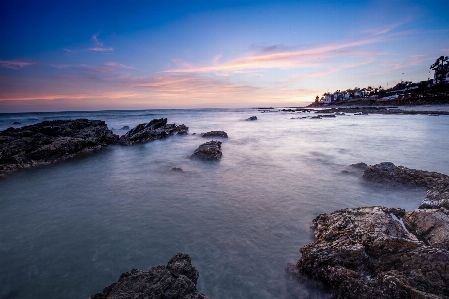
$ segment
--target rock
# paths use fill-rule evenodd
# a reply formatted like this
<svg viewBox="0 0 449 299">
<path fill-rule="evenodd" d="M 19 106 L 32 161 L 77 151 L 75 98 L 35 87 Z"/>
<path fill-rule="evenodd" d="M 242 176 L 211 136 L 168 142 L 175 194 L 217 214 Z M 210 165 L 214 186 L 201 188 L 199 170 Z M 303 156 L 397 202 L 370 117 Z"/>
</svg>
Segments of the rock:
<svg viewBox="0 0 449 299">
<path fill-rule="evenodd" d="M 190 157 L 192 159 L 197 159 L 209 161 L 218 161 L 220 160 L 222 156 L 221 147 L 222 142 L 213 140 L 208 142 L 207 142 L 199 146 Z"/>
<path fill-rule="evenodd" d="M 250 121 L 257 120 L 257 116 L 252 116 L 247 119 L 248 120 Z"/>
<path fill-rule="evenodd" d="M 444 209 L 436 210 L 428 210 L 418 209 L 405 214 L 403 218 L 404 221 L 416 236 L 422 240 L 428 245 L 439 248 L 449 250 L 449 211 Z"/>
<path fill-rule="evenodd" d="M 75 120 L 64 120 L 46 121 L 36 124 L 19 128 L 10 128 L 0 132 L 0 177 L 21 168 L 28 168 L 33 166 L 53 163 L 73 157 L 81 153 L 91 151 L 117 142 L 119 137 L 109 130 L 104 121 L 98 120 L 79 119 Z"/>
<path fill-rule="evenodd" d="M 22 123 L 20 122 L 17 121 L 13 122 L 13 125 L 19 125 Z"/>
<path fill-rule="evenodd" d="M 197 280 L 199 276 L 198 272 L 191 263 L 190 257 L 186 254 L 178 253 L 168 262 L 167 266 L 161 265 L 154 267 L 149 270 L 143 270 L 133 269 L 129 272 L 123 273 L 117 282 L 105 288 L 102 293 L 98 293 L 91 296 L 90 299 L 160 299 L 164 298 L 169 299 L 208 299 L 208 297 L 201 293 L 196 288 Z"/>
<path fill-rule="evenodd" d="M 209 131 L 211 132 L 202 133 L 201 136 L 204 137 L 219 137 L 228 138 L 228 136 L 226 132 L 222 131 Z"/>
<path fill-rule="evenodd" d="M 436 209 L 442 207 L 449 209 L 449 176 L 440 173 L 406 168 L 402 166 L 396 166 L 390 162 L 385 162 L 368 167 L 365 171 L 362 178 L 368 181 L 381 183 L 389 185 L 402 185 L 410 187 L 426 187 L 427 189 L 426 197 L 421 204 L 419 208 L 429 208 Z"/>
<path fill-rule="evenodd" d="M 449 210 L 449 188 L 448 184 L 446 184 L 442 183 L 440 186 L 436 186 L 431 188 L 432 189 L 427 190 L 425 199 L 422 202 L 419 207 L 421 209 L 433 209 L 444 208 Z"/>
<path fill-rule="evenodd" d="M 364 180 L 375 182 L 391 185 L 402 185 L 410 187 L 425 187 L 430 188 L 438 186 L 442 184 L 449 184 L 449 176 L 439 173 L 413 169 L 411 169 L 401 166 L 396 166 L 390 162 L 384 162 L 382 163 L 370 166 L 365 171 L 363 177 Z"/>
<path fill-rule="evenodd" d="M 126 125 L 127 126 L 124 126 L 120 129 L 123 130 L 129 130 L 130 128 L 130 127 Z"/>
<path fill-rule="evenodd" d="M 154 119 L 148 123 L 140 124 L 126 133 L 126 134 L 121 136 L 119 140 L 120 145 L 131 145 L 137 143 L 147 142 L 152 141 L 159 139 L 165 138 L 181 131 L 186 131 L 189 129 L 185 125 L 167 124 L 167 118 L 162 118 L 160 119 Z"/>
<path fill-rule="evenodd" d="M 172 171 L 176 171 L 181 172 L 183 171 L 182 168 L 175 167 L 171 168 Z"/>
<path fill-rule="evenodd" d="M 358 163 L 349 165 L 351 166 L 351 167 L 362 170 L 366 170 L 368 167 L 369 166 L 365 163 L 361 162 Z"/>
<path fill-rule="evenodd" d="M 449 298 L 449 251 L 439 247 L 433 247 L 426 244 L 405 228 L 401 218 L 407 216 L 411 223 L 420 227 L 421 222 L 413 219 L 419 219 L 423 220 L 427 217 L 448 221 L 434 210 L 429 210 L 430 215 L 408 214 L 402 209 L 379 207 L 360 208 L 339 210 L 329 214 L 321 214 L 313 220 L 316 240 L 301 248 L 302 256 L 295 266 L 289 266 L 291 275 L 295 275 L 295 268 L 299 274 L 314 280 L 321 281 L 333 288 L 333 298 Z M 421 228 L 426 232 L 426 227 Z"/>
</svg>

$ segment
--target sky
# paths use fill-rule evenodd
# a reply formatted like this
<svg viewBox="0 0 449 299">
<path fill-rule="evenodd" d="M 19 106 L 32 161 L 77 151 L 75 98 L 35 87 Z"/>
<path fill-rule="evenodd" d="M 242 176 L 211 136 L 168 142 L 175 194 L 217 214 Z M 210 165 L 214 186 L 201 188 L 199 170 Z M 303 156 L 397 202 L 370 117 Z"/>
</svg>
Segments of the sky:
<svg viewBox="0 0 449 299">
<path fill-rule="evenodd" d="M 185 108 L 294 107 L 307 105 L 326 92 L 371 86 L 391 87 L 402 80 L 417 82 L 428 79 L 430 66 L 438 57 L 449 54 L 449 1 L 397 1 L 393 0 L 365 1 L 221 1 L 217 0 L 89 1 L 40 1 L 0 0 L 0 112 L 74 111 L 128 109 Z"/>
</svg>

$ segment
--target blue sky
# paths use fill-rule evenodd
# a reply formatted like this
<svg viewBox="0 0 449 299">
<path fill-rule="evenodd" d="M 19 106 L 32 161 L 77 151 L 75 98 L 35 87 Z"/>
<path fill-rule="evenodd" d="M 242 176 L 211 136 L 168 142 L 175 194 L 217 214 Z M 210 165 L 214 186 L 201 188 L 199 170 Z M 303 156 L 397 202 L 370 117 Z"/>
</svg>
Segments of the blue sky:
<svg viewBox="0 0 449 299">
<path fill-rule="evenodd" d="M 300 106 L 312 102 L 315 96 L 325 92 L 357 87 L 376 86 L 390 87 L 403 80 L 421 81 L 428 78 L 430 65 L 441 55 L 449 55 L 449 3 L 445 1 L 140 1 L 20 1 L 0 0 L 0 112 L 82 110 L 168 108 L 284 106 Z"/>
</svg>

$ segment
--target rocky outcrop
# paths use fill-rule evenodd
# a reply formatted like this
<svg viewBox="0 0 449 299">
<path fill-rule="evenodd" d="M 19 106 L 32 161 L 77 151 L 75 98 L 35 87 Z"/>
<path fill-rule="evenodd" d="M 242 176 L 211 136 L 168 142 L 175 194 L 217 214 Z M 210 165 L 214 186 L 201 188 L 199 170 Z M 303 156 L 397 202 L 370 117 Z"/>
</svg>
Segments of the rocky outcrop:
<svg viewBox="0 0 449 299">
<path fill-rule="evenodd" d="M 419 208 L 425 209 L 428 208 L 436 209 L 442 207 L 449 209 L 449 176 L 441 173 L 412 169 L 401 166 L 396 166 L 390 162 L 385 162 L 370 166 L 365 171 L 363 177 L 366 181 L 376 182 L 389 185 L 402 185 L 410 187 L 425 187 L 428 189 L 425 198 Z"/>
<path fill-rule="evenodd" d="M 198 159 L 208 161 L 218 161 L 220 160 L 222 156 L 221 147 L 222 142 L 213 140 L 208 142 L 207 142 L 199 146 L 190 157 L 192 159 Z"/>
<path fill-rule="evenodd" d="M 117 282 L 105 288 L 102 293 L 98 293 L 91 296 L 90 299 L 208 299 L 208 297 L 198 291 L 196 288 L 199 273 L 192 264 L 190 257 L 186 254 L 178 253 L 168 262 L 167 266 L 161 265 L 154 267 L 149 270 L 143 270 L 133 269 L 129 272 L 123 273 Z"/>
<path fill-rule="evenodd" d="M 407 168 L 403 166 L 396 166 L 390 162 L 384 162 L 370 166 L 364 171 L 363 179 L 374 182 L 391 185 L 402 185 L 410 187 L 424 187 L 431 188 L 443 185 L 449 185 L 449 176 L 439 173 Z"/>
<path fill-rule="evenodd" d="M 0 132 L 0 176 L 1 176 L 21 168 L 28 168 L 33 166 L 53 163 L 73 157 L 81 153 L 95 150 L 114 143 L 118 140 L 118 136 L 108 129 L 104 121 L 98 120 L 78 119 L 76 120 L 64 120 L 46 121 L 33 125 L 27 126 L 20 128 L 10 128 Z"/>
<path fill-rule="evenodd" d="M 228 136 L 226 132 L 222 131 L 209 131 L 211 132 L 202 133 L 201 136 L 204 137 L 219 137 L 228 138 Z"/>
<path fill-rule="evenodd" d="M 257 120 L 257 116 L 252 116 L 247 119 L 248 120 L 250 121 Z"/>
<path fill-rule="evenodd" d="M 360 163 L 351 164 L 350 166 L 356 169 L 363 170 L 363 171 L 367 169 L 368 167 L 368 165 L 367 164 L 363 162 L 358 162 Z"/>
<path fill-rule="evenodd" d="M 422 234 L 418 237 L 407 230 L 402 221 L 402 216 L 412 225 L 420 226 L 418 219 L 430 217 L 445 219 L 442 215 L 437 214 L 437 210 L 430 211 L 428 215 L 414 214 L 406 214 L 404 210 L 381 207 L 364 207 L 366 208 L 344 209 L 328 214 L 321 214 L 313 220 L 313 225 L 316 230 L 315 241 L 301 248 L 302 256 L 296 265 L 289 267 L 291 275 L 297 273 L 314 280 L 321 281 L 333 288 L 333 298 L 449 298 L 449 252 L 443 245 L 432 247 L 427 244 L 444 244 L 444 240 L 437 239 L 425 242 L 420 239 L 427 238 Z M 423 232 L 429 233 L 428 228 L 422 226 Z M 440 226 L 432 225 L 438 230 Z"/>
<path fill-rule="evenodd" d="M 131 145 L 136 143 L 140 143 L 152 141 L 165 138 L 172 135 L 176 133 L 181 134 L 186 134 L 189 128 L 184 125 L 167 124 L 167 118 L 163 118 L 159 119 L 154 119 L 148 123 L 140 124 L 126 133 L 126 134 L 120 137 L 119 144 L 122 145 Z"/>
<path fill-rule="evenodd" d="M 41 123 L 20 128 L 10 128 L 0 132 L 0 177 L 21 168 L 27 168 L 38 165 L 43 165 L 53 163 L 64 160 L 85 152 L 100 149 L 105 146 L 114 144 L 127 145 L 143 142 L 147 142 L 167 137 L 176 134 L 187 134 L 188 129 L 185 125 L 167 124 L 167 118 L 153 120 L 148 123 L 140 124 L 120 137 L 108 129 L 104 121 L 98 120 L 79 119 L 75 120 L 67 120 L 45 121 Z M 127 125 L 121 129 L 130 129 Z"/>
<path fill-rule="evenodd" d="M 417 237 L 428 245 L 438 248 L 449 250 L 449 211 L 444 209 L 435 210 L 433 209 L 418 209 L 404 214 L 403 221 L 407 226 Z M 449 266 L 447 270 L 449 272 Z"/>
</svg>

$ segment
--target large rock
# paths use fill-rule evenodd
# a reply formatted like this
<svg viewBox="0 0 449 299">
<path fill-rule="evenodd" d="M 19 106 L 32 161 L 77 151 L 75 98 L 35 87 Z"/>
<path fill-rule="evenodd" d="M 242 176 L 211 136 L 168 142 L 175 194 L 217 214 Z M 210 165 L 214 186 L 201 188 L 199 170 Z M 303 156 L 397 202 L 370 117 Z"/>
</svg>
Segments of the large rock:
<svg viewBox="0 0 449 299">
<path fill-rule="evenodd" d="M 196 288 L 197 281 L 199 274 L 192 264 L 190 257 L 186 254 L 178 253 L 168 262 L 167 266 L 161 265 L 154 267 L 149 270 L 143 270 L 133 269 L 129 272 L 123 273 L 117 282 L 105 288 L 102 293 L 98 293 L 91 296 L 90 299 L 208 299 L 208 297 L 198 291 Z"/>
<path fill-rule="evenodd" d="M 70 158 L 84 152 L 95 150 L 114 143 L 118 140 L 118 136 L 108 129 L 104 121 L 98 120 L 78 119 L 76 120 L 64 120 L 46 121 L 33 125 L 27 126 L 20 128 L 10 128 L 0 132 L 0 176 L 1 176 L 21 168 L 26 168 L 34 166 L 53 163 Z"/>
<path fill-rule="evenodd" d="M 432 188 L 436 186 L 440 186 L 442 184 L 449 184 L 449 176 L 439 173 L 407 168 L 403 166 L 396 166 L 390 162 L 383 162 L 378 164 L 370 166 L 365 170 L 363 177 L 364 180 L 375 182 L 391 185 L 403 185 L 411 187 L 423 187 Z"/>
<path fill-rule="evenodd" d="M 296 265 L 290 267 L 306 277 L 322 282 L 333 288 L 333 298 L 449 298 L 449 252 L 440 246 L 434 247 L 428 245 L 406 229 L 401 218 L 405 216 L 405 211 L 401 209 L 391 209 L 383 207 L 364 207 L 366 208 L 344 209 L 328 214 L 322 214 L 313 220 L 313 224 L 316 230 L 315 241 L 301 248 L 302 256 Z M 437 210 L 429 210 L 429 213 L 437 213 Z M 409 220 L 414 216 L 409 215 Z M 295 271 L 290 271 L 294 275 Z"/>
<path fill-rule="evenodd" d="M 183 134 L 187 133 L 188 129 L 185 125 L 167 124 L 167 118 L 162 118 L 160 119 L 153 119 L 148 123 L 140 124 L 126 133 L 126 134 L 121 136 L 119 141 L 120 145 L 128 145 L 152 141 L 159 139 L 165 138 L 174 134 L 174 133 Z"/>
<path fill-rule="evenodd" d="M 420 209 L 405 213 L 403 219 L 405 223 L 417 237 L 424 241 L 427 244 L 433 247 L 449 250 L 449 211 L 444 209 L 437 210 L 429 209 Z"/>
<path fill-rule="evenodd" d="M 201 136 L 204 137 L 219 137 L 228 138 L 228 136 L 226 132 L 222 131 L 209 131 L 211 132 L 202 133 Z"/>
<path fill-rule="evenodd" d="M 208 142 L 207 142 L 199 146 L 190 157 L 192 159 L 197 159 L 209 161 L 218 161 L 220 160 L 222 156 L 221 147 L 222 142 L 213 140 Z"/>
<path fill-rule="evenodd" d="M 363 175 L 364 180 L 390 185 L 402 185 L 410 187 L 423 187 L 427 188 L 427 193 L 425 198 L 419 208 L 423 209 L 428 208 L 436 209 L 443 207 L 449 210 L 449 176 L 441 173 L 412 169 L 401 166 L 396 166 L 390 162 L 385 162 L 370 166 L 365 171 Z"/>
</svg>

